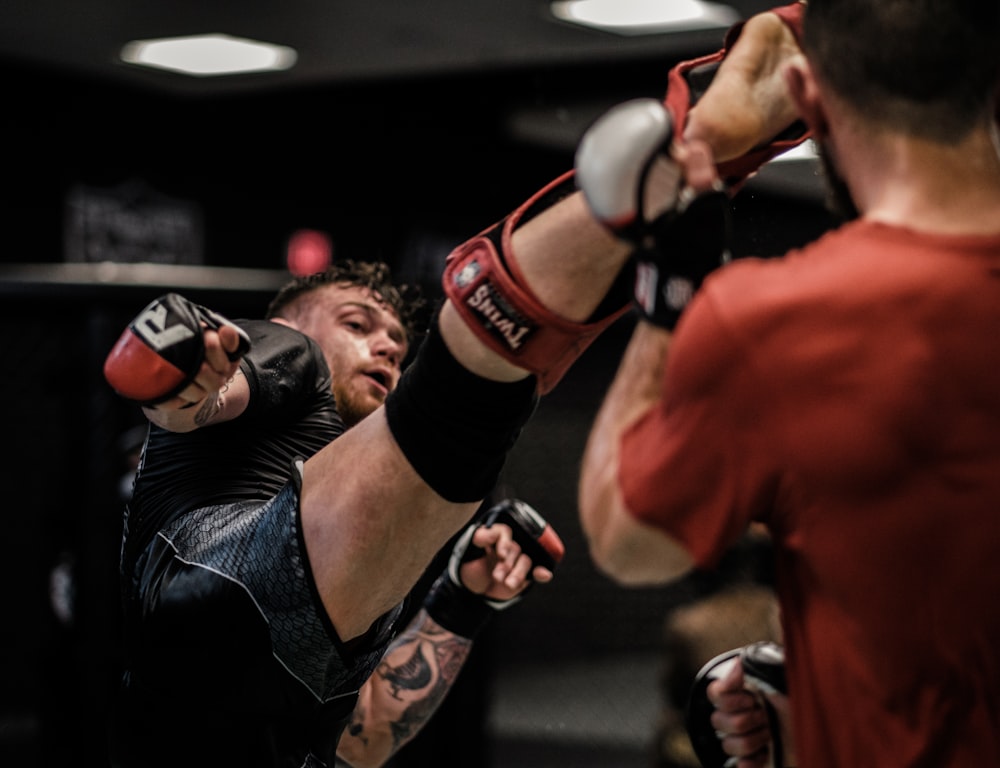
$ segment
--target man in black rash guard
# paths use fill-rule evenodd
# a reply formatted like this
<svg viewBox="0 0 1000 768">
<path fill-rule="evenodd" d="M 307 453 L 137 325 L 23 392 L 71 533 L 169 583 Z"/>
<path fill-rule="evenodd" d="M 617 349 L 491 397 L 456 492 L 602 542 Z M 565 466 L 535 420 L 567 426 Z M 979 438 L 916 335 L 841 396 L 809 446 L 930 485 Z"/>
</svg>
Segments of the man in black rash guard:
<svg viewBox="0 0 1000 768">
<path fill-rule="evenodd" d="M 299 503 L 311 458 L 379 407 L 398 384 L 419 306 L 390 283 L 386 265 L 343 261 L 326 272 L 290 282 L 271 303 L 266 320 L 238 321 L 251 350 L 237 363 L 215 363 L 222 372 L 200 374 L 174 397 L 143 409 L 151 423 L 125 516 L 122 563 L 127 662 L 112 724 L 112 764 L 119 766 L 332 766 L 337 755 L 356 766 L 382 764 L 426 722 L 455 679 L 471 647 L 472 639 L 494 610 L 482 597 L 501 602 L 519 596 L 530 580 L 548 582 L 552 573 L 528 559 L 504 525 L 476 528 L 473 543 L 488 555 L 460 566 L 461 584 L 435 583 L 424 608 L 401 589 L 393 605 L 356 623 L 327 611 L 313 547 Z M 380 493 L 389 491 L 399 470 L 360 448 L 346 461 Z M 350 542 L 357 532 L 343 525 L 345 539 L 334 544 L 347 566 L 364 552 L 394 551 L 394 541 Z M 397 558 L 426 593 L 428 548 L 413 557 Z M 527 380 L 514 400 L 518 424 L 535 403 L 535 384 Z M 417 527 L 426 508 L 415 495 L 412 504 L 398 504 L 398 514 Z M 464 521 L 450 517 L 448 530 L 438 533 L 440 549 Z M 370 590 L 354 585 L 359 603 L 380 594 L 374 581 Z M 331 492 L 334 499 L 351 494 L 349 481 Z M 207 331 L 224 346 L 230 329 Z M 426 343 L 443 355 L 440 338 Z M 213 342 L 206 341 L 206 360 L 211 359 Z"/>
</svg>

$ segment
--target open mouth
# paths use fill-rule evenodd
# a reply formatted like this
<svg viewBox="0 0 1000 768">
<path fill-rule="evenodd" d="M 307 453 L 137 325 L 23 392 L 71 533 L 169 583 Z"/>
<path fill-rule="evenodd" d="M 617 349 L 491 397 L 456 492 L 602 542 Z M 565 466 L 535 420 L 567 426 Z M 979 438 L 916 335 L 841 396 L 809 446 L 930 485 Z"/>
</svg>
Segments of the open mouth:
<svg viewBox="0 0 1000 768">
<path fill-rule="evenodd" d="M 368 378 L 376 382 L 380 386 L 385 389 L 388 389 L 389 385 L 389 376 L 383 372 L 377 371 L 371 371 L 364 373 Z"/>
</svg>

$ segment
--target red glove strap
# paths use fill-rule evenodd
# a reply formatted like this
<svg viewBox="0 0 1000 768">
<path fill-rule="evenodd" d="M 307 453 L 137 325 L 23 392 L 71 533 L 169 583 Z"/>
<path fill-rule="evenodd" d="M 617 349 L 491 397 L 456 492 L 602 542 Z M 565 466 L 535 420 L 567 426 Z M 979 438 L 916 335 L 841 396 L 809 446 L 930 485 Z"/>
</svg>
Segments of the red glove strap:
<svg viewBox="0 0 1000 768">
<path fill-rule="evenodd" d="M 677 64 L 668 74 L 668 87 L 665 103 L 679 129 L 677 134 L 682 136 L 688 113 L 707 87 L 707 82 L 700 88 L 694 85 L 696 78 L 712 75 L 731 49 L 741 33 L 745 22 L 739 22 L 727 32 L 723 49 L 713 53 Z M 797 146 L 809 138 L 810 133 L 803 123 L 795 123 L 787 130 L 767 143 L 750 151 L 742 156 L 718 164 L 719 177 L 734 191 L 751 175 L 771 159 Z M 792 30 L 797 41 L 801 44 L 805 3 L 796 2 L 770 10 Z"/>
</svg>

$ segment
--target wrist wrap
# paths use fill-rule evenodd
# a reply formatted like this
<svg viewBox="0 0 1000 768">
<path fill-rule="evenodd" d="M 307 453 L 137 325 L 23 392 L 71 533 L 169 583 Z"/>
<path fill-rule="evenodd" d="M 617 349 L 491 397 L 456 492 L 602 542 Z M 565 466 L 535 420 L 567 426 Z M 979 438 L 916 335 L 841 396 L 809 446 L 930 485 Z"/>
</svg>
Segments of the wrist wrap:
<svg viewBox="0 0 1000 768">
<path fill-rule="evenodd" d="M 425 599 L 424 606 L 431 618 L 446 630 L 462 637 L 473 639 L 480 633 L 496 611 L 480 596 L 455 583 L 446 572 L 441 575 L 432 586 Z"/>
<path fill-rule="evenodd" d="M 714 708 L 707 694 L 709 683 L 727 674 L 732 664 L 742 663 L 745 689 L 757 693 L 768 713 L 771 737 L 769 766 L 783 768 L 783 749 L 780 725 L 773 707 L 760 692 L 787 694 L 784 664 L 784 652 L 782 646 L 769 641 L 763 641 L 722 653 L 707 662 L 697 674 L 693 683 L 686 708 L 685 726 L 695 753 L 701 765 L 707 768 L 724 768 L 730 765 L 730 756 L 724 752 L 720 739 L 711 723 L 711 716 Z"/>
<path fill-rule="evenodd" d="M 560 537 L 541 515 L 527 503 L 516 499 L 504 499 L 479 515 L 455 541 L 447 567 L 431 588 L 425 600 L 424 606 L 430 616 L 445 629 L 466 638 L 474 638 L 496 612 L 505 610 L 521 601 L 526 590 L 508 599 L 495 599 L 469 591 L 462 583 L 460 569 L 466 563 L 486 556 L 484 550 L 472 543 L 475 532 L 480 528 L 489 528 L 499 523 L 510 528 L 513 539 L 521 547 L 521 553 L 531 559 L 532 567 L 541 566 L 553 571 L 562 559 L 565 549 Z"/>
<path fill-rule="evenodd" d="M 686 307 L 709 274 L 730 259 L 731 221 L 728 195 L 722 189 L 697 195 L 685 205 L 666 214 L 650 225 L 653 233 L 653 243 L 640 246 L 633 255 L 635 266 L 635 303 L 644 319 L 668 330 L 673 330 Z"/>
</svg>

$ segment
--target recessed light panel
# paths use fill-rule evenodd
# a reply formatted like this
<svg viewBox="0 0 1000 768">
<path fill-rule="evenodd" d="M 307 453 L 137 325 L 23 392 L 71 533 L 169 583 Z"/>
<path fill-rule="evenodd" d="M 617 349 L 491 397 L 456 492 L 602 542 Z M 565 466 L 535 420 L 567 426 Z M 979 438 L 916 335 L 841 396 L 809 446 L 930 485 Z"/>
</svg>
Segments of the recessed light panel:
<svg viewBox="0 0 1000 768">
<path fill-rule="evenodd" d="M 654 34 L 730 26 L 741 18 L 734 9 L 722 4 L 697 0 L 557 0 L 551 3 L 551 13 L 560 20 L 626 35 Z"/>
<path fill-rule="evenodd" d="M 132 41 L 124 46 L 120 55 L 122 60 L 128 63 L 178 72 L 194 76 L 216 76 L 240 73 L 285 70 L 293 66 L 297 57 L 293 48 L 220 34 L 206 34 L 193 36 Z"/>
</svg>

